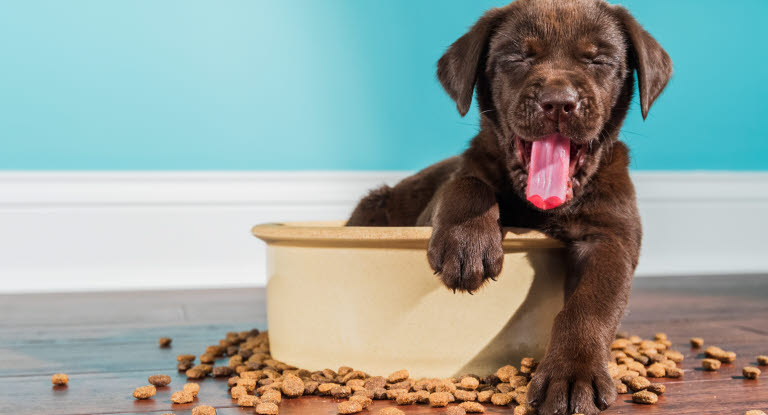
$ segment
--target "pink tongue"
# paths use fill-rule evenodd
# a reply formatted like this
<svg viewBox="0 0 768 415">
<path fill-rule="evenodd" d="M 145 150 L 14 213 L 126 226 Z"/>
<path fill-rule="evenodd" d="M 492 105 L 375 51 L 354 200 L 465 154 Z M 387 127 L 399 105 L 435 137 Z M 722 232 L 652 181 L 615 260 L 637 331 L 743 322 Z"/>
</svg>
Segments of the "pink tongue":
<svg viewBox="0 0 768 415">
<path fill-rule="evenodd" d="M 527 188 L 527 200 L 539 208 L 544 210 L 554 208 L 564 203 L 566 199 L 570 158 L 570 140 L 558 134 L 554 134 L 534 142 L 532 147 Z"/>
</svg>

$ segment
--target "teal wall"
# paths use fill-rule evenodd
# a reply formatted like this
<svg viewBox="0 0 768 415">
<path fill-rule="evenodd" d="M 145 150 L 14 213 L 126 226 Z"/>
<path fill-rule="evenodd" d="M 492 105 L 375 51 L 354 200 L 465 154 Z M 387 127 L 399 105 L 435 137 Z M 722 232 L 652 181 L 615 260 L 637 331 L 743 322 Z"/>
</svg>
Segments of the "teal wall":
<svg viewBox="0 0 768 415">
<path fill-rule="evenodd" d="M 483 11 L 504 1 L 479 0 L 256 0 L 252 1 L 148 0 L 3 0 L 0 9 L 0 169 L 127 170 L 174 170 L 415 169 L 462 150 L 477 128 L 477 114 L 461 119 L 434 77 L 435 63 L 445 48 L 472 24 Z M 625 0 L 625 4 L 668 50 L 675 63 L 675 77 L 645 123 L 634 110 L 622 134 L 634 151 L 634 169 L 768 170 L 768 134 L 763 126 L 768 106 L 768 49 L 765 45 L 768 0 Z"/>
</svg>

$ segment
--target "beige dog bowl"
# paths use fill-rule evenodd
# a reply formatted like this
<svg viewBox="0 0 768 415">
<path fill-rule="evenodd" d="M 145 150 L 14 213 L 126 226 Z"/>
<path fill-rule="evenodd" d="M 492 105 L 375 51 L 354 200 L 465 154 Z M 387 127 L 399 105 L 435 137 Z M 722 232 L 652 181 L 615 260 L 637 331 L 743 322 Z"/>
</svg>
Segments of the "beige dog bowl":
<svg viewBox="0 0 768 415">
<path fill-rule="evenodd" d="M 533 230 L 506 229 L 503 245 L 505 254 L 503 272 L 496 282 L 491 281 L 473 295 L 454 293 L 443 286 L 427 264 L 426 253 L 431 227 L 343 227 L 341 222 L 260 224 L 253 228 L 253 234 L 267 243 L 267 307 L 271 349 L 274 358 L 302 368 L 319 370 L 347 365 L 371 374 L 384 375 L 406 367 L 415 377 L 445 377 L 463 373 L 486 374 L 505 364 L 516 363 L 524 356 L 542 357 L 554 317 L 562 306 L 564 266 L 562 244 Z"/>
</svg>

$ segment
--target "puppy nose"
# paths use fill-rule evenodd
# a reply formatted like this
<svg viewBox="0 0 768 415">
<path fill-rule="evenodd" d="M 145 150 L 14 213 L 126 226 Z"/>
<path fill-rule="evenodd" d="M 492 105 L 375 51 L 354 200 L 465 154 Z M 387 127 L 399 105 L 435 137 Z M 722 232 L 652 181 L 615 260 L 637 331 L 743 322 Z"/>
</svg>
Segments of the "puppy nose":
<svg viewBox="0 0 768 415">
<path fill-rule="evenodd" d="M 560 118 L 570 116 L 578 109 L 579 103 L 579 99 L 578 94 L 574 88 L 570 87 L 559 87 L 561 88 L 543 90 L 540 95 L 539 104 L 547 118 L 556 122 Z"/>
</svg>

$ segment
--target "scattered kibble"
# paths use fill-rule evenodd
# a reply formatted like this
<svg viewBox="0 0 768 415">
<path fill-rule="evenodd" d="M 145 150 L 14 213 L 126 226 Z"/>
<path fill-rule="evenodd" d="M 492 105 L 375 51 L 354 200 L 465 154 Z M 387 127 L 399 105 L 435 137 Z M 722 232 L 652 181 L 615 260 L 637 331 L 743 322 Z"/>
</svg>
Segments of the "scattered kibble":
<svg viewBox="0 0 768 415">
<path fill-rule="evenodd" d="M 467 413 L 484 413 L 485 411 L 485 407 L 479 403 L 475 402 L 463 402 L 458 406 L 464 409 Z"/>
<path fill-rule="evenodd" d="M 453 396 L 448 392 L 436 392 L 429 395 L 429 402 L 430 406 L 435 407 L 444 407 L 448 405 L 452 400 Z"/>
<path fill-rule="evenodd" d="M 639 391 L 644 390 L 650 386 L 651 382 L 647 379 L 641 376 L 636 376 L 629 381 L 627 385 L 629 388 L 636 392 Z"/>
<path fill-rule="evenodd" d="M 408 371 L 406 370 L 400 370 L 391 374 L 387 377 L 387 381 L 390 383 L 395 383 L 403 381 L 409 378 L 410 376 Z"/>
<path fill-rule="evenodd" d="M 716 346 L 711 346 L 705 349 L 705 353 L 709 358 L 716 359 L 724 363 L 730 363 L 734 361 L 736 357 L 735 353 L 731 351 L 726 351 Z"/>
<path fill-rule="evenodd" d="M 139 387 L 135 389 L 133 393 L 133 397 L 140 400 L 148 399 L 152 397 L 156 394 L 156 387 L 152 385 L 147 386 Z"/>
<path fill-rule="evenodd" d="M 721 365 L 721 361 L 716 359 L 708 358 L 702 360 L 702 364 L 703 368 L 709 371 L 716 371 L 720 369 Z"/>
<path fill-rule="evenodd" d="M 376 414 L 379 415 L 405 415 L 405 413 L 401 410 L 397 408 L 391 407 L 385 407 L 387 408 L 383 408 Z"/>
<path fill-rule="evenodd" d="M 171 383 L 171 377 L 167 375 L 153 375 L 148 378 L 148 382 L 154 386 L 157 387 L 164 387 Z"/>
<path fill-rule="evenodd" d="M 690 343 L 692 348 L 699 348 L 703 346 L 704 345 L 704 341 L 703 338 L 699 337 L 694 337 L 690 339 Z"/>
<path fill-rule="evenodd" d="M 347 401 L 339 403 L 337 407 L 337 412 L 340 414 L 354 414 L 362 411 L 363 409 L 362 405 L 358 401 Z"/>
<path fill-rule="evenodd" d="M 178 362 L 182 362 L 186 361 L 191 362 L 195 360 L 196 358 L 196 356 L 192 354 L 182 354 L 177 356 L 177 360 Z"/>
<path fill-rule="evenodd" d="M 653 383 L 647 387 L 646 390 L 653 393 L 657 395 L 662 395 L 666 391 L 666 387 L 664 384 L 660 383 Z"/>
<path fill-rule="evenodd" d="M 459 406 L 454 406 L 448 408 L 445 413 L 447 415 L 466 415 L 466 413 L 467 413 L 465 409 Z"/>
<path fill-rule="evenodd" d="M 52 377 L 52 384 L 55 385 L 59 386 L 63 386 L 67 385 L 69 380 L 68 375 L 67 375 L 63 373 L 57 373 L 59 374 L 54 374 Z"/>
<path fill-rule="evenodd" d="M 199 384 L 195 383 L 186 383 L 185 385 L 184 383 L 182 390 L 185 392 L 190 394 L 193 398 L 197 396 L 199 392 L 200 387 Z"/>
<path fill-rule="evenodd" d="M 761 370 L 755 367 L 751 367 L 747 366 L 749 367 L 744 367 L 742 371 L 744 377 L 748 379 L 752 379 L 752 380 L 756 379 L 760 376 L 761 372 Z"/>
<path fill-rule="evenodd" d="M 762 366 L 768 365 L 768 355 L 760 355 L 756 357 L 756 359 L 759 365 L 764 365 Z"/>
<path fill-rule="evenodd" d="M 636 403 L 643 404 L 654 404 L 658 401 L 658 397 L 655 393 L 645 390 L 640 391 L 636 392 L 632 395 L 632 401 Z"/>
<path fill-rule="evenodd" d="M 241 407 L 253 407 L 257 406 L 261 402 L 260 398 L 253 395 L 241 395 L 237 400 L 237 405 Z"/>
<path fill-rule="evenodd" d="M 171 402 L 175 404 L 183 404 L 192 402 L 194 400 L 194 396 L 191 394 L 187 392 L 183 391 L 176 391 L 178 392 L 174 392 L 171 396 Z"/>
<path fill-rule="evenodd" d="M 162 337 L 158 339 L 158 341 L 159 347 L 164 348 L 170 347 L 172 342 L 172 339 L 168 337 Z"/>
<path fill-rule="evenodd" d="M 766 413 L 764 411 L 760 410 L 750 410 L 745 412 L 745 415 L 766 415 Z"/>
<path fill-rule="evenodd" d="M 278 405 L 274 403 L 268 402 L 264 403 L 264 402 L 259 404 L 256 408 L 256 413 L 260 415 L 277 415 L 279 410 Z"/>
<path fill-rule="evenodd" d="M 198 406 L 192 409 L 192 415 L 216 415 L 216 411 L 213 407 L 205 405 L 201 405 L 203 406 Z"/>
</svg>

